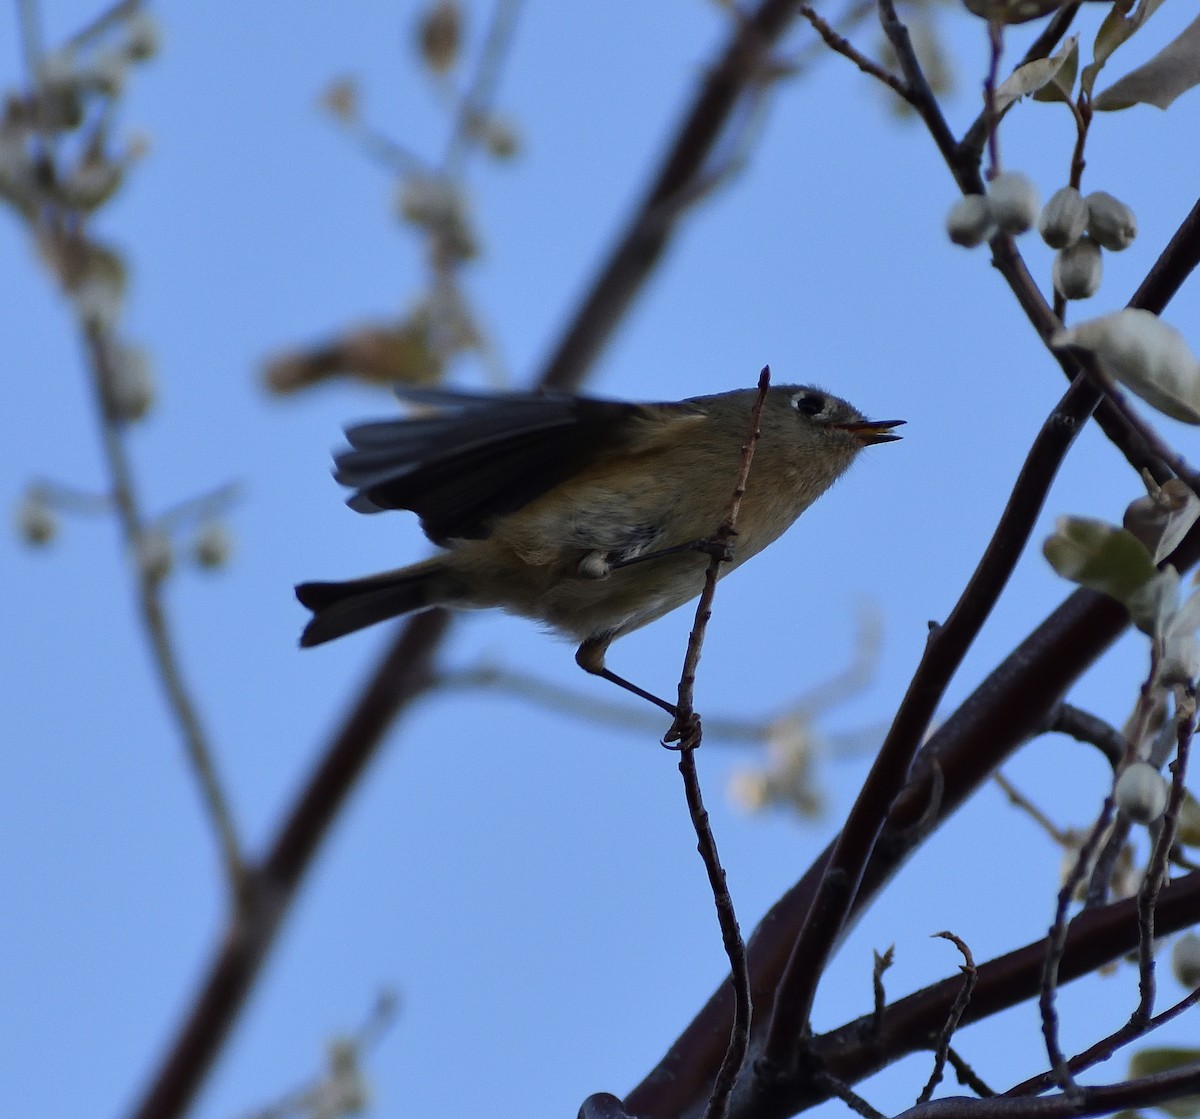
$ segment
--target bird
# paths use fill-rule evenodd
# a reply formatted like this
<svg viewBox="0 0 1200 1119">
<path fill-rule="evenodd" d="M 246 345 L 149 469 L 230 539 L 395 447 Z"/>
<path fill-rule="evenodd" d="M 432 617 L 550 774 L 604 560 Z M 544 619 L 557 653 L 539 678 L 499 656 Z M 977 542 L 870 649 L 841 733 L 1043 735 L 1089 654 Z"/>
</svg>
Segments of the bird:
<svg viewBox="0 0 1200 1119">
<path fill-rule="evenodd" d="M 304 582 L 294 588 L 298 601 L 313 612 L 299 639 L 302 647 L 318 645 L 394 617 L 431 607 L 496 608 L 534 620 L 578 642 L 576 661 L 586 672 L 603 677 L 673 713 L 674 706 L 609 670 L 604 662 L 610 644 L 701 594 L 713 538 L 731 500 L 759 389 L 745 389 L 663 403 L 631 403 L 549 391 L 476 392 L 402 386 L 396 394 L 419 410 L 411 416 L 352 425 L 345 432 L 349 447 L 335 454 L 335 480 L 353 491 L 346 503 L 361 514 L 403 509 L 417 514 L 426 537 L 441 549 L 430 559 L 382 573 L 340 582 Z M 843 473 L 865 447 L 897 440 L 901 420 L 871 421 L 846 401 L 812 385 L 778 385 L 765 389 L 754 456 L 723 577 L 774 541 Z"/>
</svg>

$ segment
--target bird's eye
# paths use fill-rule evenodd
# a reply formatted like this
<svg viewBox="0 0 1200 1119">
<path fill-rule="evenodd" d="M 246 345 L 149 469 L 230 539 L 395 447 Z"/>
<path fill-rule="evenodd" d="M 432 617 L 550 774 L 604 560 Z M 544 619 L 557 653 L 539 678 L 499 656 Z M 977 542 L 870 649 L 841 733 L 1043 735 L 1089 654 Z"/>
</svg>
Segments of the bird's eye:
<svg viewBox="0 0 1200 1119">
<path fill-rule="evenodd" d="M 827 403 L 826 398 L 820 393 L 808 391 L 795 393 L 791 398 L 791 405 L 800 413 L 812 417 L 817 416 L 825 410 Z"/>
</svg>

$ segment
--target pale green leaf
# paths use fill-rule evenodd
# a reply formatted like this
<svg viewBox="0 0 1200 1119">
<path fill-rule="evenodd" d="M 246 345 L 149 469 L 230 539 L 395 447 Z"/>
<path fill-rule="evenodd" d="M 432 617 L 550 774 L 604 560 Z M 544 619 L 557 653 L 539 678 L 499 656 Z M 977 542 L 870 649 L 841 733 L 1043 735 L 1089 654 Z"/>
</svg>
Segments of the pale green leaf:
<svg viewBox="0 0 1200 1119">
<path fill-rule="evenodd" d="M 1098 520 L 1078 517 L 1062 517 L 1058 520 L 1055 533 L 1044 541 L 1043 549 L 1045 557 L 1057 573 L 1068 580 L 1108 595 L 1124 603 L 1155 580 L 1159 574 L 1145 545 L 1126 530 Z"/>
<path fill-rule="evenodd" d="M 1093 61 L 1084 69 L 1081 80 L 1082 89 L 1090 95 L 1094 87 L 1095 79 L 1112 54 L 1134 34 L 1160 6 L 1163 0 L 1142 0 L 1133 8 L 1134 0 L 1116 0 L 1098 29 L 1093 48 Z"/>
<path fill-rule="evenodd" d="M 1130 1058 L 1130 1078 L 1139 1078 L 1171 1071 L 1200 1063 L 1200 1049 L 1177 1047 L 1159 1047 L 1140 1050 Z M 1200 1113 L 1200 1096 L 1192 1095 L 1155 1105 L 1177 1119 L 1190 1119 Z"/>
<path fill-rule="evenodd" d="M 1112 111 L 1127 108 L 1135 104 L 1144 103 L 1165 109 L 1184 92 L 1200 84 L 1200 16 L 1184 29 L 1184 31 L 1146 63 L 1130 72 L 1096 97 L 1093 104 L 1097 110 Z"/>
<path fill-rule="evenodd" d="M 1042 102 L 1058 101 L 1070 104 L 1079 66 L 1078 35 L 1066 40 L 1067 54 L 1061 67 L 1053 78 L 1044 86 L 1033 93 L 1033 99 Z"/>
<path fill-rule="evenodd" d="M 1184 799 L 1180 807 L 1176 836 L 1178 842 L 1186 846 L 1196 847 L 1200 845 L 1200 804 L 1190 791 L 1185 790 Z"/>
<path fill-rule="evenodd" d="M 1034 94 L 1055 82 L 1069 61 L 1073 53 L 1077 51 L 1078 35 L 1067 39 L 1062 48 L 1051 57 L 1035 60 L 1018 67 L 995 91 L 995 110 L 1002 113 L 1014 102 L 1024 96 Z M 1068 89 L 1074 77 L 1072 72 Z M 1055 100 L 1065 99 L 1060 95 Z"/>
<path fill-rule="evenodd" d="M 1103 370 L 1160 411 L 1182 422 L 1200 425 L 1200 364 L 1179 331 L 1150 312 L 1139 308 L 1126 308 L 1060 331 L 1051 338 L 1051 346 L 1056 349 L 1075 349 L 1093 354 Z"/>
</svg>

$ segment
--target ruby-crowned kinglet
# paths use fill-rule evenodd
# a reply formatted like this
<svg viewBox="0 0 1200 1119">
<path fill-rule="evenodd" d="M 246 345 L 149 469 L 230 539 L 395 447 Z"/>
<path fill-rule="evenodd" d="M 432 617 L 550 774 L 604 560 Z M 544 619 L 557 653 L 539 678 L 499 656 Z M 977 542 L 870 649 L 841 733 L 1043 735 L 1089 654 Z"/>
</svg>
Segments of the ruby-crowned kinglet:
<svg viewBox="0 0 1200 1119">
<path fill-rule="evenodd" d="M 301 646 L 316 645 L 392 617 L 428 607 L 498 608 L 540 621 L 579 642 L 578 664 L 672 710 L 672 706 L 607 671 L 603 661 L 610 642 L 701 594 L 709 558 L 694 546 L 711 539 L 724 517 L 734 487 L 757 390 L 747 389 L 670 403 L 634 404 L 547 393 L 471 394 L 405 387 L 400 397 L 433 410 L 410 418 L 366 423 L 346 429 L 351 448 L 335 455 L 337 481 L 356 490 L 347 503 L 360 513 L 396 509 L 416 511 L 427 536 L 447 551 L 426 561 L 370 577 L 344 582 L 310 582 L 296 586 L 297 598 L 314 612 L 301 637 Z M 863 446 L 899 439 L 891 429 L 904 421 L 870 421 L 845 401 L 812 386 L 779 386 L 768 389 L 761 414 L 759 439 L 736 526 L 731 562 L 720 567 L 722 576 L 773 542 L 847 469 Z"/>
</svg>

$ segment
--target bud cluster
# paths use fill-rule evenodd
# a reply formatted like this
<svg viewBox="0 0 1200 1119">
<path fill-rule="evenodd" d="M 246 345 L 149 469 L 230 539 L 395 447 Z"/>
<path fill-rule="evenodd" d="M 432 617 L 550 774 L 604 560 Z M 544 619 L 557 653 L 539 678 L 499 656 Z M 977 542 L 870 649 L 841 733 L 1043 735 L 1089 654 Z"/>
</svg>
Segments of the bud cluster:
<svg viewBox="0 0 1200 1119">
<path fill-rule="evenodd" d="M 984 195 L 973 194 L 962 197 L 951 207 L 945 225 L 952 242 L 967 247 L 976 247 L 999 233 L 1018 235 L 1032 228 L 1035 223 L 1044 242 L 1056 251 L 1052 276 L 1053 287 L 1064 298 L 1071 300 L 1090 298 L 1099 288 L 1103 272 L 1102 250 L 1121 251 L 1131 244 L 1137 233 L 1136 215 L 1128 205 L 1103 190 L 1084 196 L 1073 186 L 1062 187 L 1040 208 L 1036 188 L 1028 177 L 1018 172 L 1007 172 L 995 176 Z"/>
</svg>

